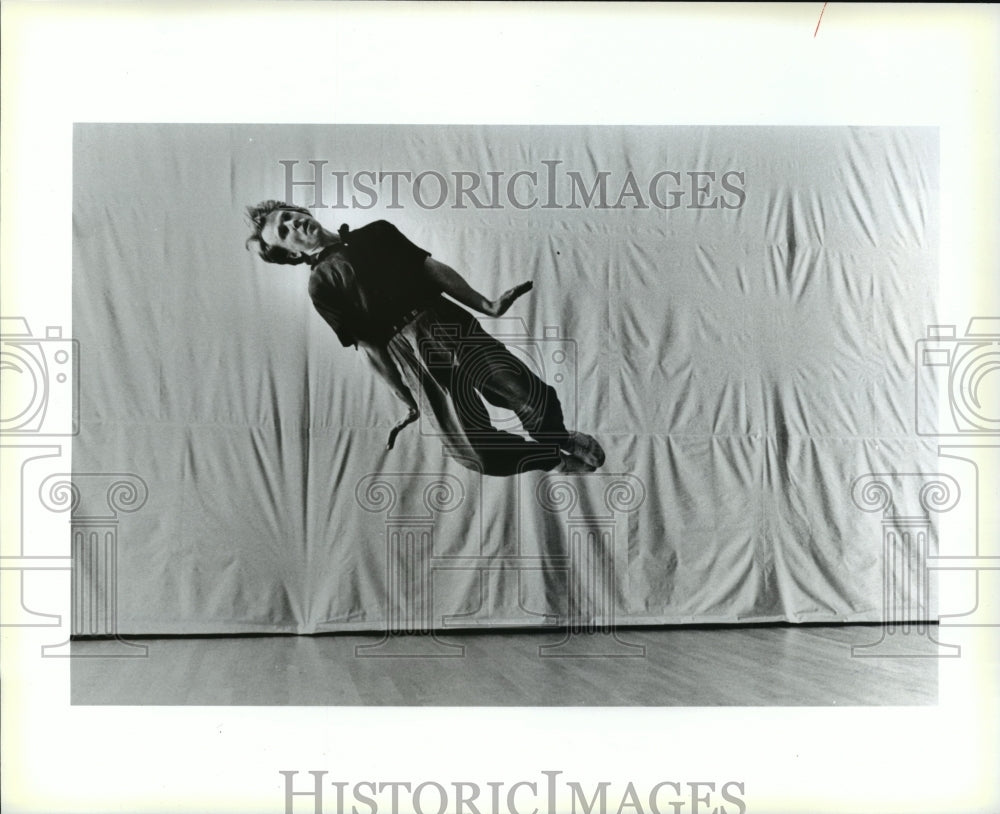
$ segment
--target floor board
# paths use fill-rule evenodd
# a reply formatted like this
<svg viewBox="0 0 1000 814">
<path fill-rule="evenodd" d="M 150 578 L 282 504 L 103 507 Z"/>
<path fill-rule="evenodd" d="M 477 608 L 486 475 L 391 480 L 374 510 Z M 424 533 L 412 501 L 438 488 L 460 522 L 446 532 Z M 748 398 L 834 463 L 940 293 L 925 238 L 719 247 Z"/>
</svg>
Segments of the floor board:
<svg viewBox="0 0 1000 814">
<path fill-rule="evenodd" d="M 114 658 L 109 656 L 135 650 L 112 641 L 74 641 L 71 674 L 73 705 L 262 705 L 549 706 L 742 706 L 929 705 L 937 703 L 937 662 L 933 642 L 915 632 L 886 639 L 877 658 L 852 657 L 852 646 L 879 642 L 883 629 L 869 625 L 822 626 L 775 626 L 642 628 L 619 630 L 616 639 L 606 635 L 527 631 L 502 631 L 395 637 L 379 648 L 380 637 L 356 635 L 164 638 L 134 640 L 149 649 L 146 657 Z M 898 657 L 915 651 L 928 657 Z"/>
</svg>

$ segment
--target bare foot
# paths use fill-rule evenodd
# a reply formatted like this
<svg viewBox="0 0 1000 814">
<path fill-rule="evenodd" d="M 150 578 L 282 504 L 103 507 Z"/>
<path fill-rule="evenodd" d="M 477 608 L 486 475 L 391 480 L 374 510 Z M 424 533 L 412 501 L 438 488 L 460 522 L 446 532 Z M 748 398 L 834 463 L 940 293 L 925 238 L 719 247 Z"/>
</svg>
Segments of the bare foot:
<svg viewBox="0 0 1000 814">
<path fill-rule="evenodd" d="M 596 469 L 605 463 L 605 452 L 598 442 L 592 436 L 579 432 L 573 432 L 568 435 L 567 442 L 562 446 L 562 450 Z"/>
<path fill-rule="evenodd" d="M 592 466 L 575 456 L 564 452 L 560 452 L 560 462 L 552 471 L 556 473 L 565 474 L 589 473 L 594 471 L 596 467 Z"/>
</svg>

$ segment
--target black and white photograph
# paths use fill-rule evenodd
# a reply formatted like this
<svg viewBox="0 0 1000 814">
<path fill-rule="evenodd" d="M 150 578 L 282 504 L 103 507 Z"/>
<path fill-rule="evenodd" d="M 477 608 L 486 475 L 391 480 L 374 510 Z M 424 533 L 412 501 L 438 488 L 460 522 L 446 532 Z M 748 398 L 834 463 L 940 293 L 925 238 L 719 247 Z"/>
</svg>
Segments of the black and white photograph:
<svg viewBox="0 0 1000 814">
<path fill-rule="evenodd" d="M 74 134 L 74 335 L 83 349 L 72 497 L 49 480 L 43 498 L 81 501 L 69 510 L 90 517 L 106 472 L 135 473 L 120 486 L 141 493 L 142 507 L 123 505 L 116 549 L 81 525 L 75 586 L 80 635 L 182 637 L 156 643 L 147 659 L 73 661 L 74 703 L 606 704 L 735 704 L 934 703 L 935 659 L 843 659 L 844 646 L 873 647 L 885 631 L 843 624 L 892 622 L 882 649 L 937 648 L 927 558 L 937 554 L 932 516 L 956 501 L 957 481 L 934 472 L 936 438 L 918 435 L 913 420 L 935 423 L 937 368 L 914 368 L 915 341 L 933 320 L 938 230 L 937 132 L 931 128 L 262 126 L 80 124 Z M 164 680 L 160 661 L 212 665 L 194 684 Z M 802 682 L 791 669 L 799 659 L 829 659 L 825 681 Z M 694 640 L 713 668 L 691 676 L 687 624 L 704 627 Z M 312 641 L 251 638 L 252 634 L 374 633 Z M 888 502 L 913 512 L 904 525 L 883 531 Z M 245 662 L 262 657 L 275 685 L 245 675 Z M 77 644 L 80 655 L 108 646 L 100 640 Z M 594 658 L 566 667 L 556 657 Z"/>
<path fill-rule="evenodd" d="M 899 14 L 882 7 L 668 9 L 658 4 L 261 3 L 254 10 L 110 9 L 5 5 L 5 108 L 27 112 L 4 124 L 3 478 L 4 810 L 31 812 L 617 812 L 987 812 L 995 805 L 998 538 L 996 508 L 1000 307 L 995 292 L 995 73 L 983 73 L 998 18 L 985 8 Z M 749 56 L 754 80 L 714 63 L 665 83 L 654 52 L 670 32 L 688 32 L 661 70 L 676 73 L 708 30 Z M 75 42 L 89 31 L 110 44 L 76 80 L 39 67 L 41 42 Z M 937 42 L 944 65 L 935 74 L 911 49 Z M 922 795 L 904 774 L 915 770 L 937 776 Z M 896 25 L 901 39 L 880 56 L 875 42 Z M 60 104 L 30 108 L 29 89 Z M 245 40 L 218 36 L 245 21 Z"/>
</svg>

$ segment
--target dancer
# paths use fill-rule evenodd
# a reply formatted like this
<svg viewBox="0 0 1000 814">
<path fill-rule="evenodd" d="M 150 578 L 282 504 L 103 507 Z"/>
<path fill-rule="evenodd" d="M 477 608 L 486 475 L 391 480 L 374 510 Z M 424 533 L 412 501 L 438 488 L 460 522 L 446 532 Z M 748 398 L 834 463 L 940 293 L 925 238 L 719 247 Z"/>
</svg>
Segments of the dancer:
<svg viewBox="0 0 1000 814">
<path fill-rule="evenodd" d="M 486 316 L 499 317 L 533 287 L 526 281 L 491 300 L 474 290 L 458 272 L 412 243 L 392 224 L 382 219 L 352 231 L 344 224 L 336 234 L 325 229 L 306 209 L 270 199 L 246 209 L 253 232 L 245 244 L 267 262 L 292 265 L 306 263 L 310 266 L 309 291 L 314 307 L 334 331 L 343 346 L 363 349 L 374 371 L 409 409 L 390 431 L 386 449 L 392 449 L 399 433 L 421 415 L 414 393 L 421 393 L 430 426 L 441 436 L 445 453 L 465 466 L 488 475 L 508 476 L 531 470 L 589 472 L 604 464 L 604 451 L 592 436 L 566 430 L 557 394 L 479 324 L 477 319 L 454 301 Z M 494 428 L 481 397 L 493 405 L 514 411 L 530 439 Z"/>
</svg>

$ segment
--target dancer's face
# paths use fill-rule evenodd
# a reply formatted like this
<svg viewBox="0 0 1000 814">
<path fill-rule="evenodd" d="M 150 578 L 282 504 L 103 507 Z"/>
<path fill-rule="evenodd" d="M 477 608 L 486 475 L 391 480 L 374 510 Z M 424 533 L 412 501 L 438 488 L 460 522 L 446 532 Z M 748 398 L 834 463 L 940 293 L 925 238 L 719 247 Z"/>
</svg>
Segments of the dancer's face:
<svg viewBox="0 0 1000 814">
<path fill-rule="evenodd" d="M 261 238 L 270 245 L 280 247 L 293 254 L 312 253 L 323 245 L 322 239 L 324 231 L 318 222 L 308 214 L 286 209 L 277 209 L 268 214 L 261 230 Z"/>
</svg>

